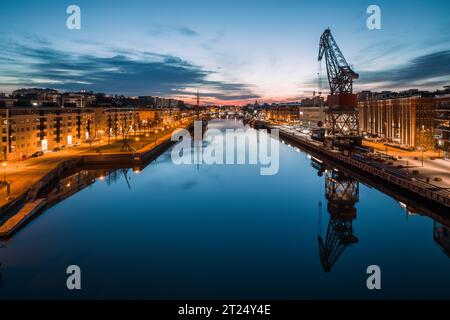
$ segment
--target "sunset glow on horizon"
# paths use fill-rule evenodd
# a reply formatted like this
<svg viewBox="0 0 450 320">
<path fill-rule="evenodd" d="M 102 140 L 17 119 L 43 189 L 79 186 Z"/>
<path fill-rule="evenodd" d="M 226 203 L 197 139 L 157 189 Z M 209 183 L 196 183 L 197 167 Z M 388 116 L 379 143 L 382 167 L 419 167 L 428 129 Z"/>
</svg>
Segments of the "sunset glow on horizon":
<svg viewBox="0 0 450 320">
<path fill-rule="evenodd" d="M 417 1 L 412 5 L 406 1 L 379 1 L 378 5 L 382 8 L 382 30 L 370 30 L 366 27 L 367 3 L 363 1 L 348 1 L 343 4 L 327 1 L 312 4 L 305 1 L 229 1 L 225 2 L 197 1 L 132 1 L 111 5 L 109 1 L 77 1 L 82 13 L 82 30 L 68 30 L 65 25 L 67 2 L 42 1 L 29 3 L 8 0 L 3 3 L 3 12 L 14 11 L 16 15 L 5 15 L 1 34 L 0 91 L 8 92 L 23 87 L 47 87 L 65 91 L 77 91 L 81 89 L 132 96 L 149 95 L 182 99 L 195 105 L 197 89 L 201 95 L 201 104 L 231 104 L 242 105 L 256 102 L 280 102 L 297 101 L 303 97 L 310 97 L 319 90 L 318 72 L 322 72 L 323 92 L 326 93 L 326 69 L 319 67 L 317 60 L 319 38 L 325 28 L 330 27 L 349 63 L 362 76 L 355 83 L 355 90 L 437 89 L 450 83 L 450 34 L 447 14 L 450 4 L 446 1 L 439 1 L 439 6 L 431 6 L 427 1 Z"/>
</svg>

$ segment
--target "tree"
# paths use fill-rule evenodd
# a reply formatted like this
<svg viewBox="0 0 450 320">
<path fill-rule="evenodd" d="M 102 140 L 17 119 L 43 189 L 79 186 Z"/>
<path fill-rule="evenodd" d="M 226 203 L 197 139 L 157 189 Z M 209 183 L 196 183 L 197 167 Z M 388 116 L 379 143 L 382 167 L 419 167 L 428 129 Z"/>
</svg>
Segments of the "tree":
<svg viewBox="0 0 450 320">
<path fill-rule="evenodd" d="M 129 115 L 132 116 L 131 110 L 129 114 L 128 113 L 128 112 L 124 114 L 121 118 L 122 122 L 122 127 L 123 143 L 121 151 L 125 151 L 128 152 L 132 151 L 132 147 L 131 146 L 128 142 L 128 136 L 131 129 L 131 121 L 129 121 Z"/>
</svg>

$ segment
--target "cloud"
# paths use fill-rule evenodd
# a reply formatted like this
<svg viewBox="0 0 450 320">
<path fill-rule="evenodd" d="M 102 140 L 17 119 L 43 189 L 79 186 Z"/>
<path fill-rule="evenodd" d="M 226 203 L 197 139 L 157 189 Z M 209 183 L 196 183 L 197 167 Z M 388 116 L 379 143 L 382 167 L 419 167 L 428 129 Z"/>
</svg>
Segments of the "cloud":
<svg viewBox="0 0 450 320">
<path fill-rule="evenodd" d="M 208 80 L 209 76 L 214 73 L 175 56 L 134 50 L 120 49 L 113 51 L 109 57 L 102 57 L 90 54 L 74 54 L 66 51 L 58 50 L 46 45 L 32 46 L 9 41 L 0 43 L 0 79 L 3 86 L 31 86 L 50 87 L 62 90 L 76 90 L 83 89 L 116 94 L 174 96 L 178 94 L 188 97 L 192 96 L 193 88 L 199 88 L 203 95 L 213 99 L 222 100 L 251 99 L 259 97 L 252 93 L 248 86 L 240 83 L 231 83 Z"/>
<path fill-rule="evenodd" d="M 435 85 L 444 85 L 450 83 L 450 50 L 444 50 L 420 56 L 412 59 L 407 63 L 378 71 L 360 71 L 360 79 L 356 81 L 359 84 L 384 83 L 386 88 L 410 87 L 412 83 L 417 86 L 426 86 L 432 83 Z"/>
<path fill-rule="evenodd" d="M 183 27 L 167 25 L 159 25 L 161 26 L 156 26 L 150 31 L 150 35 L 157 36 L 166 36 L 172 34 L 176 34 L 188 37 L 194 37 L 199 35 L 198 32 L 188 27 Z"/>
<path fill-rule="evenodd" d="M 48 46 L 51 45 L 51 42 L 44 38 L 34 33 L 27 33 L 24 35 L 24 39 L 28 40 L 26 41 L 31 41 L 39 45 L 44 45 Z"/>
<path fill-rule="evenodd" d="M 379 41 L 367 46 L 356 55 L 352 58 L 352 62 L 358 65 L 365 65 L 376 66 L 379 64 L 379 60 L 385 60 L 389 56 L 393 56 L 398 55 L 399 50 L 409 49 L 410 45 L 397 39 L 395 40 L 387 40 Z"/>
<path fill-rule="evenodd" d="M 440 87 L 450 84 L 450 50 L 442 50 L 416 57 L 405 63 L 400 65 L 396 65 L 375 71 L 363 70 L 355 70 L 361 77 L 354 82 L 355 88 L 362 90 L 363 89 L 374 90 L 387 89 L 394 90 L 408 88 L 414 88 L 431 89 Z M 317 91 L 318 85 L 318 79 L 317 78 L 310 78 L 301 83 L 302 88 L 312 91 Z M 326 71 L 323 71 L 321 78 L 323 92 L 328 92 L 328 81 Z"/>
<path fill-rule="evenodd" d="M 181 34 L 187 36 L 197 36 L 198 34 L 197 32 L 189 28 L 185 27 L 183 27 L 175 29 Z"/>
<path fill-rule="evenodd" d="M 242 90 L 242 88 L 239 92 L 227 91 L 222 93 L 218 92 L 213 92 L 208 90 L 204 90 L 200 91 L 201 97 L 203 101 L 205 97 L 208 98 L 213 98 L 222 101 L 233 101 L 250 100 L 257 99 L 261 98 L 261 96 L 253 93 L 248 90 Z M 198 92 L 186 91 L 179 90 L 172 92 L 179 96 L 189 97 L 192 98 L 196 98 Z M 212 83 L 207 83 L 208 86 Z M 205 99 L 209 101 L 211 99 Z"/>
</svg>

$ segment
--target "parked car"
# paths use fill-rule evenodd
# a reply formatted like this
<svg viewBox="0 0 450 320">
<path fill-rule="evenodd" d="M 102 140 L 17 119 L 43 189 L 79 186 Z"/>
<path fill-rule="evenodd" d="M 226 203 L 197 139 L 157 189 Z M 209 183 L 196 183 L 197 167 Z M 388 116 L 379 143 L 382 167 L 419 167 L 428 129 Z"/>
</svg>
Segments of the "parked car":
<svg viewBox="0 0 450 320">
<path fill-rule="evenodd" d="M 20 158 L 20 161 L 24 161 L 28 159 L 30 157 L 26 155 L 22 155 Z"/>
<path fill-rule="evenodd" d="M 55 147 L 54 149 L 53 147 L 53 152 L 57 152 L 62 150 L 62 148 L 60 147 Z"/>
<path fill-rule="evenodd" d="M 41 151 L 36 151 L 38 152 L 34 152 L 31 156 L 33 158 L 35 158 L 43 156 L 45 154 Z"/>
</svg>

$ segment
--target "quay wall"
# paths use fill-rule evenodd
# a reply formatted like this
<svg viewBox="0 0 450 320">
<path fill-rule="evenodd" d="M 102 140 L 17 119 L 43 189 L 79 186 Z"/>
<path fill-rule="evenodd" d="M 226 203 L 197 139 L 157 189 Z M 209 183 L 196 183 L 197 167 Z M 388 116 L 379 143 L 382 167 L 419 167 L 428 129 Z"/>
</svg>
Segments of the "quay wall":
<svg viewBox="0 0 450 320">
<path fill-rule="evenodd" d="M 450 207 L 450 198 L 447 192 L 437 189 L 436 187 L 421 181 L 413 180 L 411 178 L 402 176 L 396 175 L 384 169 L 378 168 L 363 162 L 339 152 L 327 149 L 320 145 L 313 142 L 291 134 L 280 128 L 280 137 L 291 140 L 301 146 L 306 150 L 312 151 L 318 155 L 338 162 L 346 165 L 347 167 L 359 170 L 364 173 L 378 178 L 398 188 L 400 188 L 427 200 L 446 207 Z M 256 124 L 269 129 L 273 128 L 271 124 L 264 122 L 257 122 Z"/>
<path fill-rule="evenodd" d="M 85 166 L 116 166 L 127 167 L 142 166 L 152 161 L 177 142 L 171 141 L 171 133 L 162 138 L 156 144 L 151 144 L 135 152 L 120 153 L 100 154 L 90 154 L 73 156 L 60 162 L 54 169 L 50 171 L 36 183 L 23 190 L 22 194 L 1 207 L 0 208 L 0 222 L 2 217 L 7 216 L 18 211 L 27 203 L 35 200 L 40 191 L 60 179 L 66 172 L 75 171 L 80 167 Z"/>
</svg>

